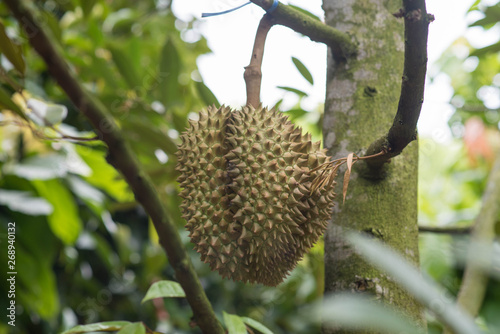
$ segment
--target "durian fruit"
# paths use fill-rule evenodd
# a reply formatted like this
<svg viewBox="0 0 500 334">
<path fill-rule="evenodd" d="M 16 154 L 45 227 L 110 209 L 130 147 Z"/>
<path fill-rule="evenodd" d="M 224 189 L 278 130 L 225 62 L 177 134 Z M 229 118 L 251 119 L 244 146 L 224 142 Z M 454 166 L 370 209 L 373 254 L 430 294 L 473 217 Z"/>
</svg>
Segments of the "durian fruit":
<svg viewBox="0 0 500 334">
<path fill-rule="evenodd" d="M 311 170 L 330 159 L 320 147 L 320 142 L 312 142 L 309 134 L 304 135 L 282 114 L 274 110 L 248 107 L 235 111 L 225 106 L 218 108 L 210 107 L 199 113 L 199 120 L 190 122 L 189 128 L 181 137 L 183 143 L 179 146 L 177 169 L 180 173 L 178 181 L 183 189 L 180 195 L 184 200 L 181 206 L 192 243 L 204 262 L 208 263 L 212 270 L 216 270 L 224 277 L 251 283 L 260 283 L 270 286 L 278 285 L 325 231 L 332 210 L 334 194 L 332 185 L 311 192 L 311 182 L 319 175 Z"/>
</svg>

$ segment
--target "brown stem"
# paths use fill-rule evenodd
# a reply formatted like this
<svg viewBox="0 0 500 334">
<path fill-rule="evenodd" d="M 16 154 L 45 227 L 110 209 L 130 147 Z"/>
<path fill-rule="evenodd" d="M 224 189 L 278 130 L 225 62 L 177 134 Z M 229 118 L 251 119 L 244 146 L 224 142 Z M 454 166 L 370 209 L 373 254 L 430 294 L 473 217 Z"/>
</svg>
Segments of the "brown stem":
<svg viewBox="0 0 500 334">
<path fill-rule="evenodd" d="M 108 146 L 108 160 L 116 169 L 120 171 L 131 188 L 137 200 L 144 208 L 150 217 L 158 234 L 160 243 L 167 253 L 170 263 L 175 271 L 176 278 L 185 292 L 187 300 L 192 308 L 196 322 L 204 333 L 210 333 L 223 334 L 224 330 L 216 317 L 197 276 L 195 270 L 178 233 L 176 225 L 169 218 L 166 210 L 158 195 L 152 182 L 139 164 L 135 155 L 126 141 L 119 128 L 105 106 L 87 92 L 79 82 L 54 44 L 42 28 L 36 21 L 30 10 L 24 5 L 24 1 L 14 0 L 5 0 L 4 2 L 13 13 L 28 38 L 31 45 L 43 59 L 51 75 L 65 92 L 77 108 L 87 117 L 94 127 L 97 134 Z"/>
<path fill-rule="evenodd" d="M 297 32 L 309 37 L 311 40 L 323 43 L 331 47 L 334 58 L 338 61 L 343 61 L 355 55 L 357 51 L 357 46 L 349 35 L 325 24 L 297 10 L 290 6 L 279 3 L 278 7 L 270 14 L 274 19 L 275 24 L 279 24 L 288 27 Z M 272 6 L 274 0 L 251 0 L 252 2 L 266 10 Z"/>
<path fill-rule="evenodd" d="M 419 232 L 422 233 L 428 232 L 431 233 L 442 234 L 463 235 L 469 234 L 471 230 L 471 227 L 445 227 L 423 226 L 419 226 Z"/>
<path fill-rule="evenodd" d="M 320 189 L 324 186 L 337 175 L 337 171 L 343 164 L 347 163 L 350 155 L 347 157 L 345 157 L 326 162 L 309 171 L 309 173 L 313 173 L 317 171 L 322 170 L 322 171 L 313 181 L 311 185 L 311 195 L 316 189 Z M 386 154 L 385 150 L 378 153 L 361 157 L 353 154 L 352 161 L 352 166 L 358 161 L 373 159 L 375 159 L 385 154 Z"/>
<path fill-rule="evenodd" d="M 366 153 L 369 154 L 385 149 L 388 153 L 378 159 L 373 159 L 367 162 L 368 166 L 378 168 L 392 157 L 398 155 L 409 143 L 417 138 L 416 127 L 419 117 L 423 101 L 426 71 L 427 61 L 427 47 L 428 25 L 435 18 L 426 12 L 425 0 L 403 0 L 403 6 L 402 15 L 404 15 L 405 29 L 405 56 L 400 98 L 396 115 L 394 119 L 393 124 L 386 135 L 372 143 Z"/>
<path fill-rule="evenodd" d="M 266 37 L 270 29 L 274 23 L 268 14 L 264 15 L 259 24 L 256 35 L 250 63 L 247 67 L 245 67 L 244 77 L 246 85 L 247 97 L 247 105 L 256 108 L 260 105 L 260 94 L 262 74 L 261 67 L 262 63 Z"/>
</svg>

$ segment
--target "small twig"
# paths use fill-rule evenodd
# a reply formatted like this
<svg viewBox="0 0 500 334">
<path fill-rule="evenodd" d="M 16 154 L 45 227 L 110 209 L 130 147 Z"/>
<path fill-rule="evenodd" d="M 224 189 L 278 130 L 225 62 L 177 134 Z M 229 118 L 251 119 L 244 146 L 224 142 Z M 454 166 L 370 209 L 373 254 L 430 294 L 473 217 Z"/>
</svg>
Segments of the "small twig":
<svg viewBox="0 0 500 334">
<path fill-rule="evenodd" d="M 423 226 L 419 226 L 419 232 L 423 233 L 427 232 L 429 233 L 444 234 L 461 235 L 465 235 L 470 233 L 471 229 L 471 227 L 443 227 Z"/>
<path fill-rule="evenodd" d="M 245 67 L 244 77 L 246 85 L 247 95 L 247 105 L 257 108 L 260 104 L 260 94 L 262 74 L 261 68 L 266 38 L 269 31 L 274 23 L 268 14 L 264 15 L 259 24 L 256 35 L 250 63 L 247 67 Z"/>
<path fill-rule="evenodd" d="M 333 183 L 333 179 L 337 174 L 338 169 L 344 164 L 348 163 L 350 155 L 352 155 L 352 162 L 351 166 L 357 162 L 363 160 L 367 160 L 377 158 L 387 153 L 384 151 L 377 152 L 379 153 L 360 157 L 355 154 L 350 154 L 346 157 L 341 158 L 326 162 L 309 171 L 310 174 L 321 170 L 321 174 L 319 175 L 312 181 L 310 190 L 311 194 L 317 190 L 323 188 L 327 183 L 329 188 Z M 347 189 L 344 187 L 344 196 Z M 347 178 L 350 176 L 350 170 L 348 174 Z"/>
</svg>

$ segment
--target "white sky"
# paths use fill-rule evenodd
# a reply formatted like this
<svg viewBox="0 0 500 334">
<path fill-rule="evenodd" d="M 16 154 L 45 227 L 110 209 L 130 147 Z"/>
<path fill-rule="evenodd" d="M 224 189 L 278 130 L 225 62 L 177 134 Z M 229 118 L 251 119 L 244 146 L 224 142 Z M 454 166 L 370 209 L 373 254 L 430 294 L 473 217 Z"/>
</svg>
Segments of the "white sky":
<svg viewBox="0 0 500 334">
<path fill-rule="evenodd" d="M 246 102 L 245 87 L 243 77 L 244 68 L 249 62 L 257 25 L 264 12 L 260 7 L 251 4 L 231 13 L 203 19 L 197 23 L 197 28 L 207 39 L 213 54 L 202 56 L 198 59 L 199 70 L 206 84 L 210 87 L 221 103 L 238 107 Z M 324 102 L 326 74 L 326 46 L 310 41 L 307 37 L 303 37 L 287 28 L 276 25 L 270 32 L 267 39 L 262 71 L 263 75 L 261 99 L 264 105 L 271 106 L 284 96 L 285 107 L 295 104 L 294 94 L 285 93 L 275 86 L 289 86 L 306 91 L 310 95 L 304 102 L 304 109 L 311 109 Z M 434 14 L 436 19 L 430 26 L 428 49 L 429 59 L 429 72 L 432 73 L 433 65 L 442 53 L 455 39 L 463 34 L 466 28 L 465 13 L 474 0 L 427 0 L 427 12 Z M 432 84 L 427 84 L 423 108 L 419 122 L 419 132 L 421 136 L 431 137 L 438 142 L 444 142 L 450 138 L 447 121 L 453 111 L 449 104 L 452 92 L 447 76 L 438 75 Z M 183 0 L 173 2 L 173 10 L 179 18 L 186 21 L 194 17 L 200 17 L 202 12 L 217 12 L 235 7 L 246 2 L 246 0 Z M 294 4 L 308 10 L 321 18 L 324 16 L 320 0 L 281 0 L 282 3 Z M 312 73 L 314 80 L 314 86 L 310 85 L 296 70 L 291 60 L 292 56 L 301 60 Z M 194 36 L 184 36 L 188 39 Z"/>
</svg>

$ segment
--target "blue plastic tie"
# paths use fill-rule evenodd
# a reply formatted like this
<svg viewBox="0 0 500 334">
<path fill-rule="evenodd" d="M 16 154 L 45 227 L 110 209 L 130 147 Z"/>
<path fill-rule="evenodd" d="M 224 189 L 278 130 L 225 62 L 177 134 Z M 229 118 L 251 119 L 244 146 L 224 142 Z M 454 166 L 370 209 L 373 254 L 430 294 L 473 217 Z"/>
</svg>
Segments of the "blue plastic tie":
<svg viewBox="0 0 500 334">
<path fill-rule="evenodd" d="M 272 5 L 269 9 L 266 10 L 267 13 L 270 14 L 278 7 L 279 2 L 278 0 L 274 0 L 273 4 Z"/>
<path fill-rule="evenodd" d="M 237 10 L 253 2 L 250 1 L 246 3 L 234 8 L 224 11 L 212 13 L 202 13 L 201 17 L 203 18 L 205 17 L 209 17 L 221 15 L 229 13 Z M 269 14 L 273 12 L 278 6 L 279 2 L 278 0 L 274 0 L 272 6 L 268 9 L 265 11 Z"/>
</svg>

